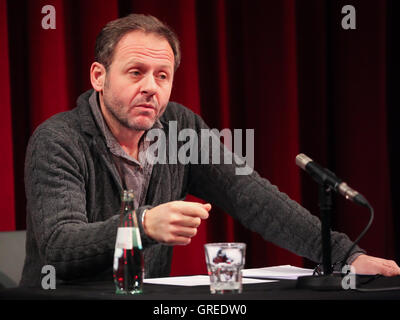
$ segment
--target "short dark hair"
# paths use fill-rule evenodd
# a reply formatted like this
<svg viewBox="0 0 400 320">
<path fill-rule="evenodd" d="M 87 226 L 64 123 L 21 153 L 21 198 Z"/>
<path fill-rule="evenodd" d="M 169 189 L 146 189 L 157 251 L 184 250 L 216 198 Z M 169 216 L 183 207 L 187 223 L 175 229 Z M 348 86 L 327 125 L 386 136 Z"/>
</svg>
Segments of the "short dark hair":
<svg viewBox="0 0 400 320">
<path fill-rule="evenodd" d="M 130 32 L 138 30 L 147 33 L 154 33 L 166 39 L 170 45 L 174 54 L 174 70 L 176 71 L 179 66 L 181 57 L 179 40 L 174 31 L 155 17 L 150 15 L 138 14 L 130 14 L 130 15 L 114 20 L 106 24 L 105 26 L 98 35 L 96 39 L 95 50 L 95 61 L 101 63 L 107 71 L 112 62 L 116 46 L 123 36 Z"/>
</svg>

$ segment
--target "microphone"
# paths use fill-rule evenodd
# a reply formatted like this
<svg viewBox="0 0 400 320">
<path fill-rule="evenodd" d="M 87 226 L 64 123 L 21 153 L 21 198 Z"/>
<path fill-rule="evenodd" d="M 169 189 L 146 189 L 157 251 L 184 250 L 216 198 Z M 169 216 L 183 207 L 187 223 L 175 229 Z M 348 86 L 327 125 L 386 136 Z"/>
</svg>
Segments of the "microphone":
<svg viewBox="0 0 400 320">
<path fill-rule="evenodd" d="M 344 182 L 340 179 L 332 172 L 327 169 L 322 167 L 307 156 L 302 153 L 296 156 L 296 165 L 311 175 L 314 180 L 321 185 L 326 185 L 332 188 L 336 192 L 342 194 L 345 198 L 354 202 L 361 205 L 368 207 L 369 205 L 368 201 L 358 192 L 351 188 Z"/>
</svg>

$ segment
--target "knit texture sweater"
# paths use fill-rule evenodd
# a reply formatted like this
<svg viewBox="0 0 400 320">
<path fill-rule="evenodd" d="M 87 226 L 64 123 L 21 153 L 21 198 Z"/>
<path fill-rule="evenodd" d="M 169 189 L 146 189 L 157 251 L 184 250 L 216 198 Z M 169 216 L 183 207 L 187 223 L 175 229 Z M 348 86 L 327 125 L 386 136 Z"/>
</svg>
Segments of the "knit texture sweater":
<svg viewBox="0 0 400 320">
<path fill-rule="evenodd" d="M 115 241 L 119 219 L 120 198 L 122 184 L 111 155 L 106 146 L 105 138 L 97 126 L 89 105 L 89 98 L 94 90 L 90 90 L 78 97 L 76 109 L 55 115 L 36 128 L 28 144 L 25 166 L 25 185 L 27 201 L 27 226 L 26 257 L 20 286 L 40 286 L 42 275 L 41 270 L 44 265 L 51 265 L 55 267 L 58 282 L 104 279 L 112 279 L 112 269 Z M 145 234 L 141 221 L 143 211 L 163 203 L 184 198 L 188 193 L 219 207 L 252 231 L 259 233 L 264 239 L 301 256 L 317 262 L 322 260 L 320 220 L 279 190 L 255 171 L 248 175 L 236 175 L 236 164 L 181 164 L 178 160 L 176 164 L 154 164 L 144 206 L 137 208 L 138 218 L 145 258 L 145 278 L 169 276 L 173 248 L 156 242 Z M 170 121 L 176 121 L 178 131 L 187 128 L 193 129 L 200 135 L 201 129 L 209 129 L 202 118 L 180 104 L 170 102 L 160 120 L 167 138 Z M 339 262 L 353 243 L 342 233 L 331 231 L 332 262 Z M 352 252 L 364 252 L 357 245 Z M 177 147 L 183 146 L 184 142 L 177 141 Z M 221 143 L 221 152 L 226 151 Z M 168 158 L 168 145 L 166 149 Z"/>
</svg>

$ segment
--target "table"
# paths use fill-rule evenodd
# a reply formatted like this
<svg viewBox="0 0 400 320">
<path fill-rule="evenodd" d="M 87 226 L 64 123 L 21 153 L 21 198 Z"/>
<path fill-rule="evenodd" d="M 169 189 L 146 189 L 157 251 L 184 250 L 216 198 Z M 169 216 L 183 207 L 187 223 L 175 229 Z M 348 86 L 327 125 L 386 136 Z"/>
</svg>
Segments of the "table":
<svg viewBox="0 0 400 320">
<path fill-rule="evenodd" d="M 150 284 L 144 284 L 144 293 L 140 295 L 115 295 L 115 289 L 112 281 L 89 282 L 77 283 L 72 282 L 67 284 L 58 285 L 55 290 L 45 290 L 41 288 L 18 288 L 0 289 L 0 299 L 5 300 L 18 300 L 31 299 L 38 300 L 42 299 L 51 300 L 51 299 L 62 300 L 68 299 L 77 300 L 83 299 L 88 300 L 122 300 L 126 299 L 133 300 L 205 300 L 295 300 L 367 300 L 371 299 L 386 300 L 400 300 L 400 276 L 394 277 L 381 277 L 375 278 L 369 276 L 357 277 L 357 289 L 369 289 L 397 287 L 397 290 L 392 290 L 376 292 L 360 292 L 356 290 L 326 291 L 320 291 L 296 288 L 296 280 L 281 280 L 273 282 L 243 285 L 243 294 L 214 295 L 209 293 L 209 286 L 194 286 L 192 287 Z"/>
<path fill-rule="evenodd" d="M 280 314 L 294 310 L 286 306 L 295 304 L 295 308 L 301 307 L 309 312 L 309 308 L 325 302 L 330 308 L 330 314 L 335 311 L 339 312 L 340 308 L 333 308 L 332 301 L 339 302 L 341 306 L 357 305 L 357 301 L 367 301 L 363 306 L 369 305 L 371 300 L 386 301 L 384 308 L 390 307 L 397 308 L 399 304 L 397 300 L 400 300 L 400 289 L 396 290 L 377 292 L 361 292 L 353 290 L 331 291 L 318 291 L 296 288 L 296 280 L 282 280 L 273 282 L 243 285 L 243 294 L 214 295 L 210 294 L 208 286 L 195 286 L 191 287 L 148 284 L 144 284 L 144 293 L 140 295 L 123 296 L 114 294 L 114 286 L 112 282 L 71 283 L 57 286 L 55 290 L 45 290 L 41 288 L 13 288 L 0 290 L 0 300 L 15 301 L 33 300 L 37 302 L 54 300 L 59 301 L 63 300 L 76 301 L 102 301 L 99 305 L 104 307 L 108 306 L 107 301 L 117 300 L 124 301 L 132 301 L 128 304 L 139 306 L 142 313 L 153 313 L 162 308 L 172 308 L 185 307 L 187 311 L 185 318 L 194 314 L 199 317 L 198 312 L 221 312 L 222 305 L 227 306 L 224 310 L 230 306 L 245 306 L 247 317 L 241 317 L 252 319 L 268 306 L 268 310 L 279 309 Z M 357 288 L 400 287 L 400 277 L 387 278 L 383 277 L 374 278 L 365 276 L 357 278 Z M 213 314 L 213 320 L 217 316 Z"/>
</svg>

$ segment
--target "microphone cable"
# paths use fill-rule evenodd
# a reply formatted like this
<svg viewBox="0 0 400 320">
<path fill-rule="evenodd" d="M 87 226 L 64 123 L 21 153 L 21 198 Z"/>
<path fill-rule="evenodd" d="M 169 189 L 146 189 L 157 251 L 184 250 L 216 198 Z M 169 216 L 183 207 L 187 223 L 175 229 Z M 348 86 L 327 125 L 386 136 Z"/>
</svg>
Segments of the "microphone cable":
<svg viewBox="0 0 400 320">
<path fill-rule="evenodd" d="M 368 208 L 370 213 L 370 217 L 368 222 L 366 226 L 353 243 L 351 247 L 349 248 L 342 261 L 341 268 L 342 270 L 346 263 L 346 262 L 355 246 L 359 243 L 359 241 L 363 238 L 370 228 L 374 219 L 374 210 L 373 208 L 365 198 L 360 194 L 356 196 L 361 198 L 363 204 L 362 205 Z"/>
</svg>

